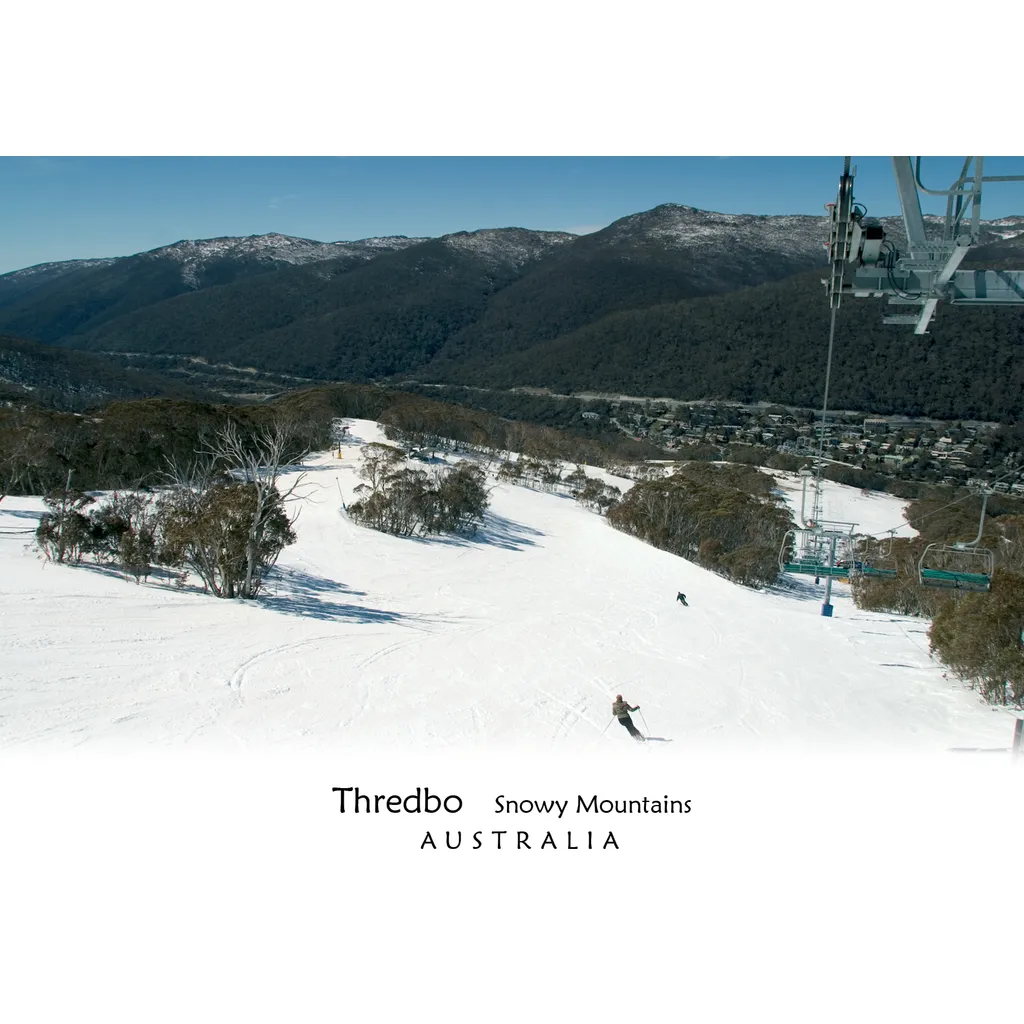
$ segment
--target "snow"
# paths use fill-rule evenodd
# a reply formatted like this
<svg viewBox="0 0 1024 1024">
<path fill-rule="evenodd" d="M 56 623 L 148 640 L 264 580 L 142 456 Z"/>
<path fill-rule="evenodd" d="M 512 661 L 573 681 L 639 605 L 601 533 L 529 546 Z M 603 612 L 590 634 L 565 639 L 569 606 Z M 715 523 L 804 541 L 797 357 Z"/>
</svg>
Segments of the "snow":
<svg viewBox="0 0 1024 1024">
<path fill-rule="evenodd" d="M 725 214 L 677 204 L 662 204 L 654 209 L 625 217 L 611 225 L 607 232 L 612 239 L 630 242 L 637 236 L 655 238 L 668 248 L 693 248 L 699 250 L 726 252 L 736 248 L 736 239 L 742 239 L 743 250 L 782 251 L 803 256 L 819 257 L 827 236 L 827 224 L 824 216 L 802 215 L 764 216 L 744 214 Z"/>
<path fill-rule="evenodd" d="M 857 610 L 843 584 L 833 585 L 834 618 L 819 615 L 823 589 L 802 578 L 763 592 L 746 589 L 614 530 L 567 497 L 496 483 L 485 527 L 476 538 L 412 539 L 386 536 L 354 525 L 339 506 L 353 499 L 360 444 L 384 438 L 376 424 L 356 419 L 342 459 L 319 453 L 305 465 L 310 493 L 296 523 L 298 542 L 284 551 L 263 600 L 226 602 L 156 577 L 139 586 L 106 567 L 43 562 L 30 534 L 43 505 L 37 497 L 7 497 L 0 506 L 0 644 L 4 652 L 0 699 L 0 746 L 97 747 L 128 745 L 224 749 L 295 745 L 302 749 L 472 750 L 481 747 L 632 753 L 634 745 L 610 718 L 610 702 L 618 692 L 642 707 L 637 722 L 649 734 L 675 741 L 646 745 L 651 752 L 783 749 L 787 751 L 932 751 L 1007 748 L 1013 716 L 984 704 L 928 655 L 927 621 Z M 902 522 L 899 500 L 827 483 L 824 498 L 827 518 L 858 520 L 866 532 Z M 791 502 L 800 498 L 793 479 L 782 484 Z M 689 595 L 690 608 L 674 603 L 678 589 Z M 625 490 L 631 482 L 602 475 Z"/>
<path fill-rule="evenodd" d="M 211 259 L 253 259 L 278 264 L 301 265 L 349 256 L 354 256 L 369 260 L 383 252 L 405 248 L 419 243 L 427 239 L 398 236 L 365 239 L 352 242 L 339 241 L 327 243 L 275 233 L 242 237 L 225 237 L 197 240 L 184 240 L 136 255 L 140 258 L 156 260 L 169 259 L 181 264 L 182 281 L 192 288 L 200 288 L 199 274 Z"/>
<path fill-rule="evenodd" d="M 828 521 L 855 524 L 855 533 L 887 538 L 891 530 L 898 538 L 909 538 L 917 535 L 918 531 L 908 524 L 903 513 L 909 503 L 881 492 L 863 490 L 822 479 L 822 497 L 823 519 Z M 803 487 L 802 479 L 797 473 L 771 472 L 793 513 L 794 520 L 798 525 Z M 809 483 L 804 509 L 809 519 L 813 502 L 813 491 Z"/>
<path fill-rule="evenodd" d="M 0 276 L 4 280 L 19 280 L 39 276 L 59 276 L 64 273 L 93 266 L 105 266 L 116 262 L 117 258 L 101 258 L 97 259 L 88 259 L 48 262 L 13 271 Z"/>
<path fill-rule="evenodd" d="M 517 267 L 546 254 L 558 246 L 575 240 L 577 236 L 563 232 L 531 231 L 526 229 L 508 228 L 504 229 L 484 229 L 471 232 L 459 232 L 443 236 L 444 243 L 452 249 L 470 253 L 476 256 L 489 258 L 497 263 Z"/>
<path fill-rule="evenodd" d="M 773 215 L 727 214 L 667 202 L 650 210 L 620 218 L 602 232 L 607 240 L 630 244 L 638 238 L 656 239 L 668 249 L 691 250 L 696 253 L 713 252 L 719 256 L 732 252 L 746 260 L 753 255 L 777 257 L 779 253 L 823 263 L 828 233 L 827 215 Z M 997 227 L 1020 227 L 1020 218 L 1005 218 L 1000 221 L 980 221 L 981 240 L 985 242 L 1014 236 L 1017 232 L 997 231 Z M 883 226 L 888 236 L 899 243 L 906 237 L 901 217 L 871 217 Z M 925 214 L 925 224 L 934 233 L 944 226 L 945 218 Z"/>
<path fill-rule="evenodd" d="M 254 258 L 297 265 L 346 256 L 361 256 L 369 260 L 383 251 L 405 248 L 422 242 L 427 239 L 398 236 L 365 239 L 357 241 L 322 242 L 274 233 L 242 237 L 229 236 L 211 239 L 185 240 L 135 255 L 153 259 L 172 259 L 185 264 L 196 262 L 200 265 L 213 258 Z"/>
</svg>

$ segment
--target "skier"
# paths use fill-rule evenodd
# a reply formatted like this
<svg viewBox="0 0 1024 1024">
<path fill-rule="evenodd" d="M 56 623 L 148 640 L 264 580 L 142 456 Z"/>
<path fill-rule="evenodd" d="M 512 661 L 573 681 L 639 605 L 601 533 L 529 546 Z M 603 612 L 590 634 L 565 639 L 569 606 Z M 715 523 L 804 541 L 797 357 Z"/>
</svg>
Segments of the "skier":
<svg viewBox="0 0 1024 1024">
<path fill-rule="evenodd" d="M 688 607 L 687 599 L 685 594 L 678 591 L 676 600 L 680 602 L 684 606 Z"/>
<path fill-rule="evenodd" d="M 612 708 L 612 713 L 627 730 L 632 737 L 641 742 L 645 739 L 633 723 L 628 712 L 639 710 L 639 706 L 630 707 L 627 702 L 623 700 L 622 695 L 617 695 L 616 699 L 613 703 Z"/>
</svg>

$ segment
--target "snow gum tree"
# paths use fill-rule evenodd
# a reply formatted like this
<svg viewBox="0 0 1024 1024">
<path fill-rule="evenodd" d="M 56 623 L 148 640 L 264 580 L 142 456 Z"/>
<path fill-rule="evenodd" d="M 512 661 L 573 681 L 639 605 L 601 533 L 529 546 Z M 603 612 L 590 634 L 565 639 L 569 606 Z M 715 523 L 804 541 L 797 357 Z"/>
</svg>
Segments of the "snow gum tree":
<svg viewBox="0 0 1024 1024">
<path fill-rule="evenodd" d="M 431 501 L 424 525 L 426 532 L 474 533 L 482 519 L 489 502 L 484 471 L 472 463 L 464 462 L 447 471 L 435 471 L 430 490 Z"/>
<path fill-rule="evenodd" d="M 296 495 L 305 477 L 300 472 L 282 492 L 277 485 L 285 473 L 287 464 L 301 461 L 309 452 L 297 443 L 298 433 L 297 426 L 279 418 L 272 424 L 245 436 L 232 421 L 219 431 L 207 449 L 216 465 L 223 466 L 230 475 L 244 484 L 247 498 L 240 498 L 245 534 L 245 570 L 238 596 L 248 599 L 257 596 L 266 570 L 274 564 L 282 548 L 296 540 L 284 508 L 285 502 Z"/>
<path fill-rule="evenodd" d="M 351 517 L 363 525 L 400 536 L 436 533 L 473 533 L 478 526 L 489 503 L 484 469 L 470 462 L 463 462 L 454 468 L 438 466 L 431 473 L 402 466 L 402 452 L 385 445 L 368 445 L 366 449 L 377 448 L 364 453 L 364 464 L 361 473 L 368 482 L 356 489 L 364 495 L 347 509 Z"/>
<path fill-rule="evenodd" d="M 288 473 L 288 465 L 301 460 L 308 452 L 297 442 L 298 430 L 281 419 L 246 434 L 232 421 L 207 439 L 199 454 L 203 460 L 186 469 L 174 469 L 171 491 L 161 499 L 159 515 L 162 560 L 173 565 L 184 565 L 196 572 L 211 592 L 225 598 L 253 598 L 259 595 L 266 575 L 285 546 L 296 540 L 285 506 L 287 501 L 297 496 L 305 474 L 297 473 L 283 491 L 278 485 Z"/>
<path fill-rule="evenodd" d="M 574 494 L 575 499 L 584 507 L 603 514 L 616 505 L 621 498 L 621 492 L 619 488 L 592 477 L 585 477 L 586 481 L 580 490 Z"/>
<path fill-rule="evenodd" d="M 929 633 L 930 649 L 962 679 L 978 690 L 991 703 L 1024 705 L 1024 574 L 997 568 L 990 593 L 968 593 L 958 600 L 948 599 L 935 615 Z"/>
<path fill-rule="evenodd" d="M 271 495 L 263 494 L 251 483 L 222 481 L 196 490 L 176 489 L 162 499 L 160 508 L 161 560 L 172 565 L 183 565 L 196 573 L 210 592 L 221 598 L 253 598 L 259 595 L 267 571 L 273 566 L 284 547 L 295 541 L 295 535 L 285 509 L 283 496 L 275 490 Z"/>
<path fill-rule="evenodd" d="M 89 550 L 91 535 L 89 520 L 82 510 L 94 502 L 93 498 L 80 490 L 70 487 L 70 472 L 65 488 L 48 492 L 43 499 L 48 511 L 41 518 L 36 531 L 37 543 L 51 561 L 63 563 L 68 560 L 78 562 L 83 552 Z"/>
<path fill-rule="evenodd" d="M 368 493 L 373 496 L 380 493 L 388 476 L 394 473 L 405 459 L 405 455 L 399 448 L 377 442 L 372 442 L 364 447 L 361 456 L 361 466 L 358 474 L 366 483 L 356 487 L 356 493 Z"/>
<path fill-rule="evenodd" d="M 696 562 L 737 582 L 754 587 L 773 583 L 778 575 L 778 552 L 786 531 L 793 526 L 788 512 L 780 500 L 772 496 L 770 478 L 763 484 L 759 471 L 743 467 L 683 466 L 673 477 L 637 482 L 606 515 L 612 526 Z"/>
<path fill-rule="evenodd" d="M 156 512 L 149 494 L 137 491 L 116 492 L 89 514 L 92 552 L 97 560 L 117 563 L 126 575 L 131 574 L 137 581 L 148 576 L 156 553 Z"/>
</svg>

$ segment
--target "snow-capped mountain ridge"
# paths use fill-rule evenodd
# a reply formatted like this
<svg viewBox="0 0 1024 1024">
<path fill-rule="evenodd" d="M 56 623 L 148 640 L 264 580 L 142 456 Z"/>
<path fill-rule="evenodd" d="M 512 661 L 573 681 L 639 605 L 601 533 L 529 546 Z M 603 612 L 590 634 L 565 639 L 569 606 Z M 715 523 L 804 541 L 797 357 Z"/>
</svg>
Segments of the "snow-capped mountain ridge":
<svg viewBox="0 0 1024 1024">
<path fill-rule="evenodd" d="M 442 236 L 442 240 L 449 248 L 479 256 L 500 263 L 517 267 L 543 256 L 558 247 L 575 241 L 578 236 L 565 232 L 536 231 L 518 228 L 484 229 L 471 232 L 458 232 Z"/>
<path fill-rule="evenodd" d="M 646 237 L 670 249 L 694 248 L 701 251 L 726 244 L 761 250 L 782 249 L 801 255 L 823 251 L 828 229 L 826 214 L 761 215 L 720 213 L 682 204 L 667 203 L 620 219 L 597 232 L 582 236 L 560 231 L 543 231 L 509 227 L 454 232 L 439 237 L 451 248 L 519 266 L 564 245 L 583 240 L 625 245 Z M 383 253 L 400 250 L 429 241 L 431 237 L 383 236 L 328 242 L 273 232 L 244 236 L 221 236 L 203 239 L 186 239 L 126 256 L 52 261 L 0 274 L 0 282 L 23 283 L 29 279 L 50 280 L 81 269 L 113 265 L 129 259 L 155 260 L 170 259 L 183 265 L 183 275 L 190 287 L 197 287 L 197 274 L 212 260 L 245 260 L 278 265 L 299 265 L 344 257 L 370 260 Z M 1010 216 L 982 222 L 982 244 L 1024 235 L 1024 216 Z M 901 216 L 875 218 L 897 239 L 904 237 Z M 926 214 L 926 225 L 937 229 L 944 219 Z"/>
<path fill-rule="evenodd" d="M 43 278 L 51 276 L 59 276 L 72 271 L 97 266 L 108 266 L 117 262 L 125 257 L 105 258 L 55 261 L 34 265 L 10 272 L 0 276 L 0 281 L 23 281 L 35 278 Z"/>
<path fill-rule="evenodd" d="M 588 237 L 616 244 L 631 244 L 641 239 L 655 240 L 669 249 L 684 249 L 725 251 L 731 247 L 765 251 L 785 251 L 795 256 L 822 253 L 828 238 L 829 225 L 827 215 L 792 214 L 786 215 L 726 214 L 678 204 L 662 204 L 650 210 L 627 216 Z M 1013 237 L 1024 232 L 1024 216 L 1010 216 L 991 221 L 981 221 L 980 242 L 985 243 Z M 888 234 L 898 242 L 905 238 L 903 220 L 899 215 L 867 219 L 882 224 Z M 925 215 L 926 227 L 935 232 L 944 225 L 944 217 Z"/>
<path fill-rule="evenodd" d="M 345 257 L 372 259 L 384 252 L 396 250 L 418 244 L 426 239 L 397 236 L 348 241 L 324 242 L 276 233 L 240 237 L 226 236 L 211 239 L 183 240 L 135 255 L 146 260 L 174 260 L 181 264 L 183 281 L 192 288 L 200 288 L 199 274 L 214 260 L 251 261 L 273 265 L 300 265 Z"/>
<path fill-rule="evenodd" d="M 299 265 L 305 263 L 342 256 L 363 255 L 369 258 L 380 253 L 419 244 L 424 238 L 408 238 L 404 236 L 378 237 L 353 241 L 324 242 L 276 233 L 262 235 L 228 236 L 206 239 L 183 239 L 169 245 L 133 255 L 152 259 L 167 258 L 177 259 L 183 262 L 197 259 L 226 258 L 254 258 Z"/>
<path fill-rule="evenodd" d="M 218 260 L 265 263 L 271 266 L 298 265 L 345 257 L 369 260 L 383 253 L 410 247 L 429 239 L 403 236 L 380 236 L 351 241 L 322 242 L 273 232 L 268 234 L 244 236 L 223 236 L 205 239 L 183 239 L 167 245 L 125 256 L 117 257 L 58 261 L 35 265 L 0 276 L 0 287 L 5 283 L 24 285 L 29 280 L 41 283 L 84 269 L 115 265 L 132 259 L 150 262 L 170 260 L 181 265 L 183 281 L 192 289 L 200 286 L 199 276 L 209 263 Z"/>
</svg>

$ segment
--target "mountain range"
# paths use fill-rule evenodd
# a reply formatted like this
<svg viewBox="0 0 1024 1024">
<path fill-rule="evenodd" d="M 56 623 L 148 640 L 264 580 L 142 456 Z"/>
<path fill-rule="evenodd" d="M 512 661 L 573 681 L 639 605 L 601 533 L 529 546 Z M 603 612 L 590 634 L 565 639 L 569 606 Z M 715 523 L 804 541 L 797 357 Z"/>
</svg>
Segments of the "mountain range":
<svg viewBox="0 0 1024 1024">
<path fill-rule="evenodd" d="M 828 311 L 820 278 L 825 274 L 825 217 L 732 215 L 669 204 L 626 217 L 588 236 L 510 228 L 460 232 L 431 239 L 396 237 L 325 243 L 276 235 L 184 241 L 134 256 L 45 264 L 0 276 L 0 333 L 154 368 L 166 368 L 173 356 L 316 380 L 415 381 L 506 388 L 521 385 L 569 390 L 606 390 L 684 398 L 714 397 L 816 404 L 823 380 Z M 841 308 L 835 375 L 848 407 L 998 419 L 1024 414 L 1013 357 L 1024 333 L 1021 309 L 943 309 L 925 340 L 881 324 L 881 302 L 851 299 Z M 992 267 L 1024 263 L 1024 216 L 985 222 L 975 260 Z M 900 244 L 902 220 L 882 218 L 887 234 Z"/>
</svg>

